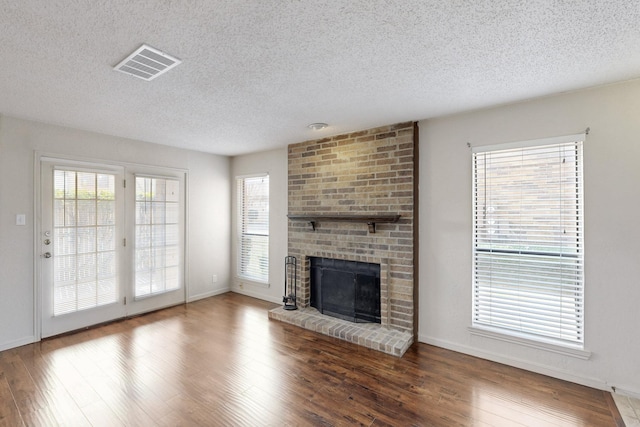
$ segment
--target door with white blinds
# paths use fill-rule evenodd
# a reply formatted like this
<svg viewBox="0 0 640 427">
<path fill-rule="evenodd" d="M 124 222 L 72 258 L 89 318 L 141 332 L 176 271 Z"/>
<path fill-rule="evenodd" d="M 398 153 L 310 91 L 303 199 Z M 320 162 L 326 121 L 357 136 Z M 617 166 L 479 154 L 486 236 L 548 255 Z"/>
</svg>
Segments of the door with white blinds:
<svg viewBox="0 0 640 427">
<path fill-rule="evenodd" d="M 104 168 L 92 165 L 64 164 L 42 161 L 41 166 L 41 224 L 39 236 L 41 253 L 42 295 L 42 336 L 46 337 L 121 317 L 125 314 L 123 282 L 121 278 L 123 249 L 122 241 L 124 213 L 123 172 L 121 168 Z"/>
<path fill-rule="evenodd" d="M 173 177 L 162 177 L 135 175 L 135 193 L 134 292 L 135 301 L 139 306 L 141 301 L 152 297 L 168 299 L 166 301 L 181 302 L 184 298 L 182 232 L 183 227 L 181 179 Z"/>
</svg>

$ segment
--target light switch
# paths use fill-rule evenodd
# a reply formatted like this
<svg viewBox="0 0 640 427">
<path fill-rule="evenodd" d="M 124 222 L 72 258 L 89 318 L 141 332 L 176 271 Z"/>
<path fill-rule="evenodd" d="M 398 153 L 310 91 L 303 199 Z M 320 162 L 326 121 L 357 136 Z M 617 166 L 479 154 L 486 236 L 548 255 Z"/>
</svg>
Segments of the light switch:
<svg viewBox="0 0 640 427">
<path fill-rule="evenodd" d="M 16 225 L 21 226 L 27 225 L 26 224 L 26 215 L 24 214 L 17 214 L 16 217 Z"/>
</svg>

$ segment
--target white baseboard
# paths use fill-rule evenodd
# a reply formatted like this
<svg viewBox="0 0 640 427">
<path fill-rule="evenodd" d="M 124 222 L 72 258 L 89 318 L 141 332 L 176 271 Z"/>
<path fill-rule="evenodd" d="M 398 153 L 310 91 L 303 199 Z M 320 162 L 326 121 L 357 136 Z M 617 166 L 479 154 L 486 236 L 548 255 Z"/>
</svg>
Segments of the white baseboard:
<svg viewBox="0 0 640 427">
<path fill-rule="evenodd" d="M 508 357 L 495 353 L 486 351 L 440 339 L 429 337 L 419 333 L 417 341 L 480 358 L 496 362 L 563 380 L 590 387 L 610 392 L 612 391 L 612 386 L 604 381 L 598 379 L 576 375 L 569 372 L 555 369 L 527 361 Z"/>
<path fill-rule="evenodd" d="M 268 296 L 263 295 L 259 293 L 248 291 L 245 289 L 241 289 L 237 287 L 234 287 L 230 289 L 232 292 L 247 296 L 265 301 L 271 302 L 277 304 L 283 304 L 282 297 L 276 298 Z"/>
<path fill-rule="evenodd" d="M 196 301 L 202 299 L 222 294 L 231 291 L 231 288 L 227 287 L 225 288 L 221 288 L 208 292 L 195 295 L 189 296 L 187 300 L 188 303 Z"/>
<path fill-rule="evenodd" d="M 36 336 L 28 336 L 30 337 L 25 337 L 20 339 L 5 343 L 0 343 L 0 351 L 8 350 L 14 348 L 29 344 L 31 344 L 38 341 L 35 337 Z"/>
<path fill-rule="evenodd" d="M 624 389 L 625 388 L 620 388 L 616 387 L 615 394 L 622 395 L 628 397 L 630 397 L 636 399 L 640 399 L 640 392 L 636 392 Z"/>
</svg>

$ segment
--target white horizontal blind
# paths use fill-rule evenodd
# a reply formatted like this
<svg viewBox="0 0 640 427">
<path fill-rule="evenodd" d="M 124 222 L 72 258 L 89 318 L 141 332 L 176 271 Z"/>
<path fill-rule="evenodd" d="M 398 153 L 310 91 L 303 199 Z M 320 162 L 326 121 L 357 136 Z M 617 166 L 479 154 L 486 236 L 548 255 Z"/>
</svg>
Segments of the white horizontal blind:
<svg viewBox="0 0 640 427">
<path fill-rule="evenodd" d="M 116 253 L 116 207 L 115 176 L 111 174 L 69 170 L 55 170 L 53 182 L 54 189 L 54 208 L 53 217 L 54 225 L 53 246 L 55 250 L 53 286 L 53 316 L 80 311 L 114 303 L 118 297 L 118 289 Z"/>
<path fill-rule="evenodd" d="M 135 253 L 135 297 L 140 297 L 172 291 L 181 288 L 182 284 L 181 276 L 182 260 L 182 254 L 180 242 L 180 181 L 175 179 L 137 176 L 136 181 Z"/>
<path fill-rule="evenodd" d="M 474 228 L 474 293 L 473 326 L 488 327 L 542 341 L 581 346 L 584 338 L 583 223 L 582 140 L 573 140 L 541 145 L 526 144 L 521 147 L 474 152 L 473 159 L 474 198 L 473 202 Z"/>
<path fill-rule="evenodd" d="M 263 283 L 268 283 L 269 267 L 269 175 L 237 178 L 237 202 L 238 224 L 238 254 L 237 273 L 240 278 Z"/>
</svg>

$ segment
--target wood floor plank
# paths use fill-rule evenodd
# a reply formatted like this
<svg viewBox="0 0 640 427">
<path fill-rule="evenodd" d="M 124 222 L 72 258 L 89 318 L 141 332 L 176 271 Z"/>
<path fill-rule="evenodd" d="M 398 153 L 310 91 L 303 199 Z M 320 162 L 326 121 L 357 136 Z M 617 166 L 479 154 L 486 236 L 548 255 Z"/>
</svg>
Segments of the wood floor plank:
<svg viewBox="0 0 640 427">
<path fill-rule="evenodd" d="M 267 312 L 274 304 L 230 293 L 112 323 L 0 353 L 0 427 L 65 425 L 154 426 L 372 426 L 623 426 L 608 393 L 424 344 L 414 344 L 401 359 L 267 318 Z"/>
<path fill-rule="evenodd" d="M 97 401 L 82 408 L 82 411 L 93 427 L 124 427 L 125 425 L 109 407 L 106 403 L 107 402 Z"/>
<path fill-rule="evenodd" d="M 2 367 L 0 367 L 0 426 L 20 426 L 24 425 L 19 409 L 16 403 L 9 384 L 6 378 L 6 375 Z M 3 358 L 0 352 L 0 362 Z"/>
</svg>

